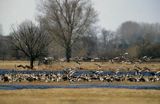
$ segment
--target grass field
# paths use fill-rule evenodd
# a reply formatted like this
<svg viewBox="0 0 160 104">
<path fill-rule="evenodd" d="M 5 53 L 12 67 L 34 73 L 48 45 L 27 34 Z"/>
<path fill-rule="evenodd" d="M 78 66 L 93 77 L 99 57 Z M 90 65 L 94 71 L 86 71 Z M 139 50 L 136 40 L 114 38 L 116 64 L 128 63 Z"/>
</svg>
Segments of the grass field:
<svg viewBox="0 0 160 104">
<path fill-rule="evenodd" d="M 28 89 L 30 90 L 0 90 L 0 104 L 90 104 L 141 104 L 160 104 L 160 90 L 137 90 L 125 89 L 97 88 L 99 89 L 93 88 L 89 88 L 91 89 L 48 89 L 42 90 L 38 89 L 34 90 Z M 80 68 L 81 66 L 82 70 L 85 69 L 98 69 L 95 63 L 102 65 L 102 70 L 113 70 L 119 68 L 126 70 L 128 68 L 133 68 L 134 65 L 123 64 L 117 63 L 113 64 L 106 62 L 82 62 Z M 36 62 L 35 65 L 36 70 L 43 69 L 45 70 L 50 69 L 55 70 L 64 68 L 61 66 L 71 67 L 79 67 L 75 62 L 68 63 L 64 62 L 56 62 L 51 65 L 45 66 L 46 65 L 37 66 Z M 29 61 L 0 61 L 0 69 L 17 69 L 16 66 L 21 64 L 22 65 L 29 65 Z M 160 63 L 146 63 L 137 65 L 143 68 L 143 67 L 147 67 L 153 70 L 160 70 Z M 118 83 L 112 83 L 114 84 L 137 85 L 159 85 L 159 83 L 131 83 L 127 82 L 121 83 L 116 82 Z M 55 83 L 45 83 L 33 82 L 33 84 L 37 84 L 58 85 L 69 85 L 70 83 L 69 82 L 63 83 L 65 82 Z M 25 85 L 29 83 L 13 83 L 16 84 L 23 84 Z M 93 82 L 93 84 L 101 84 L 98 82 Z M 13 84 L 11 83 L 0 83 L 1 84 Z M 18 70 L 24 70 L 19 68 Z"/>
<path fill-rule="evenodd" d="M 134 66 L 134 64 L 128 64 L 114 63 L 114 64 L 107 62 L 81 62 L 81 65 L 80 66 L 74 62 L 66 63 L 68 62 L 55 62 L 51 65 L 42 65 L 38 66 L 36 61 L 35 63 L 35 69 L 38 70 L 40 69 L 45 70 L 49 69 L 54 70 L 63 69 L 63 66 L 67 67 L 71 67 L 73 68 L 77 67 L 81 67 L 82 71 L 84 69 L 94 69 L 98 70 L 98 66 L 94 65 L 97 64 L 98 64 L 102 66 L 101 70 L 114 70 L 118 68 L 123 70 L 127 70 L 128 68 L 132 69 Z M 21 68 L 17 68 L 16 66 L 21 64 L 22 65 L 29 65 L 29 61 L 0 61 L 0 69 L 17 69 L 22 70 Z M 156 63 L 158 62 L 154 63 L 149 63 L 137 64 L 137 66 L 142 67 L 140 68 L 146 67 L 151 69 L 152 70 L 160 71 L 160 63 Z"/>
<path fill-rule="evenodd" d="M 93 104 L 160 104 L 160 91 L 158 90 L 139 90 L 119 89 L 97 89 L 93 88 L 95 89 L 57 89 L 37 90 L 25 90 L 5 91 L 0 91 L 0 104 L 90 104 L 88 103 Z"/>
</svg>

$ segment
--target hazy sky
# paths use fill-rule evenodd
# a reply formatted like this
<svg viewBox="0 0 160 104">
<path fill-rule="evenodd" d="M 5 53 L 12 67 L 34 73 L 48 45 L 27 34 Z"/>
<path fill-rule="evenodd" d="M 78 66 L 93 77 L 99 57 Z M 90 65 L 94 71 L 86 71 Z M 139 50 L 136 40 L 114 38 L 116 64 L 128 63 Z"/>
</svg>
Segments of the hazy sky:
<svg viewBox="0 0 160 104">
<path fill-rule="evenodd" d="M 160 24 L 160 11 L 159 13 L 160 7 L 160 0 L 92 0 L 94 4 L 94 6 L 97 11 L 99 15 L 99 26 L 103 27 L 109 30 L 116 30 L 120 25 L 122 23 L 129 20 L 139 22 L 143 22 L 154 23 L 159 22 Z M 37 14 L 36 4 L 41 0 L 0 0 L 0 24 L 2 24 L 3 30 L 3 34 L 7 35 L 8 33 L 9 35 L 11 25 L 14 24 L 19 24 L 23 21 L 27 19 L 35 21 L 35 18 Z"/>
</svg>

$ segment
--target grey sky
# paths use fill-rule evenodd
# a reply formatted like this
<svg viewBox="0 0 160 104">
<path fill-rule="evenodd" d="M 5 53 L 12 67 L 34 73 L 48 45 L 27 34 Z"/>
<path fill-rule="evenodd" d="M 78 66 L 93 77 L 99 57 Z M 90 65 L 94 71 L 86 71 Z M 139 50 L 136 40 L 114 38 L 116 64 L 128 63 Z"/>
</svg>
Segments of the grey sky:
<svg viewBox="0 0 160 104">
<path fill-rule="evenodd" d="M 143 22 L 154 23 L 159 22 L 160 24 L 160 12 L 159 14 L 160 6 L 160 0 L 92 0 L 94 4 L 95 9 L 98 11 L 99 17 L 99 26 L 103 27 L 110 30 L 116 30 L 120 25 L 122 23 L 129 20 L 139 22 Z M 39 0 L 0 0 L 0 24 L 2 24 L 3 28 L 3 34 L 7 35 L 10 31 L 10 28 L 11 24 L 18 24 L 27 19 L 35 21 L 36 13 L 37 15 L 36 5 Z"/>
</svg>

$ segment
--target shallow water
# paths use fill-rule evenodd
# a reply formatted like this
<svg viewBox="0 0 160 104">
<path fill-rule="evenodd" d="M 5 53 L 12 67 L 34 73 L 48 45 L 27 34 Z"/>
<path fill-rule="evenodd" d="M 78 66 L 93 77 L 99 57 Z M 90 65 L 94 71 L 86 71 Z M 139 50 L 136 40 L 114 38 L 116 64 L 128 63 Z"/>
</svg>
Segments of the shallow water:
<svg viewBox="0 0 160 104">
<path fill-rule="evenodd" d="M 11 85 L 0 85 L 0 90 L 12 90 L 27 89 L 41 89 L 56 88 L 118 88 L 133 89 L 149 89 L 160 90 L 160 85 L 120 85 L 104 84 L 98 84 L 100 85 L 96 84 L 74 84 L 62 86 L 63 85 L 19 85 L 13 84 Z"/>
<path fill-rule="evenodd" d="M 40 70 L 36 71 L 30 70 L 20 70 L 22 71 L 18 70 L 14 70 L 0 69 L 0 75 L 5 74 L 11 73 L 14 74 L 20 73 L 23 74 L 34 74 L 32 73 L 37 74 L 41 74 L 39 73 L 43 74 L 42 73 L 48 74 L 47 73 L 49 74 L 50 73 L 62 73 L 65 71 L 61 70 L 56 71 L 58 70 L 54 71 L 56 70 L 53 71 L 49 70 Z M 78 75 L 83 74 L 81 73 L 87 74 L 91 74 L 97 70 L 77 70 L 75 74 L 75 76 Z M 134 75 L 135 73 L 135 71 L 131 71 L 125 72 L 126 71 L 122 71 L 117 74 L 118 75 L 127 75 L 125 74 Z M 155 72 L 142 72 L 139 74 L 146 76 L 154 76 L 155 74 Z M 108 74 L 111 75 L 116 74 L 112 71 L 102 71 L 104 72 L 101 74 L 106 75 Z M 160 72 L 159 75 L 160 77 Z"/>
</svg>

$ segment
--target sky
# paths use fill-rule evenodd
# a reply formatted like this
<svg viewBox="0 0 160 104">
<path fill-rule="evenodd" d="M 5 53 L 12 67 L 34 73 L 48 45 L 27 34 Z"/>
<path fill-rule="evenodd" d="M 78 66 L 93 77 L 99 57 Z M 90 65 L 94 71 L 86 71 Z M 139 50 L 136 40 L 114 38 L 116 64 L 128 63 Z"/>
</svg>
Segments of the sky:
<svg viewBox="0 0 160 104">
<path fill-rule="evenodd" d="M 151 23 L 160 23 L 160 11 L 159 13 L 160 7 L 160 0 L 91 0 L 93 3 L 93 5 L 98 14 L 98 18 L 99 18 L 98 24 L 101 28 L 105 28 L 108 30 L 116 31 L 116 30 L 123 22 L 128 21 L 142 22 Z M 17 25 L 24 21 L 25 20 L 29 20 L 36 21 L 35 19 L 38 13 L 37 6 L 40 0 L 0 0 L 0 22 L 3 32 L 4 35 L 8 35 L 11 30 L 11 26 L 13 25 Z"/>
</svg>

